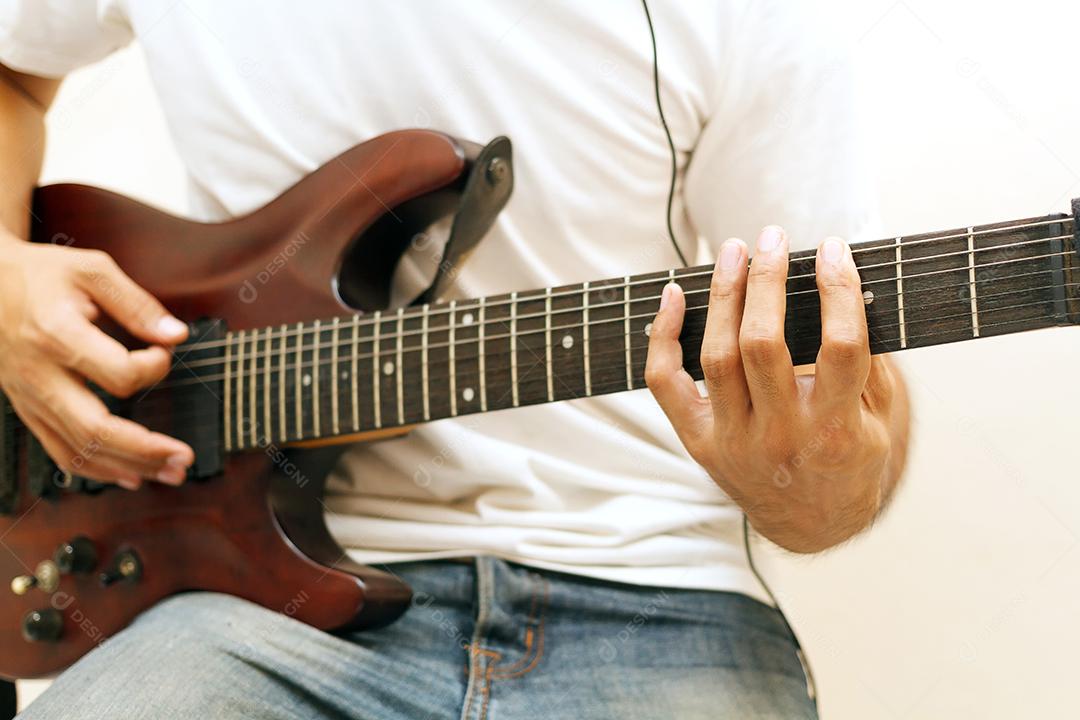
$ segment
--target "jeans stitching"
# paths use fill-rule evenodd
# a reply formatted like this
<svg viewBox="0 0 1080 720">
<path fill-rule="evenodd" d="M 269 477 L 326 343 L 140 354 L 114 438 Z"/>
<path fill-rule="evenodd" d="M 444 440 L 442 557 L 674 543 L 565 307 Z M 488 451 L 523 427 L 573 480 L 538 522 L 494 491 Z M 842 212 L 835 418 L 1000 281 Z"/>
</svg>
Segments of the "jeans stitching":
<svg viewBox="0 0 1080 720">
<path fill-rule="evenodd" d="M 535 670 L 539 665 L 544 654 L 545 644 L 545 631 L 547 611 L 550 601 L 550 584 L 547 579 L 542 576 L 533 574 L 533 577 L 537 579 L 542 590 L 543 599 L 540 604 L 539 615 L 539 620 L 536 633 L 536 652 L 526 666 L 521 667 L 529 655 L 526 655 L 522 660 L 507 668 L 494 674 L 494 678 L 505 679 L 521 677 Z M 530 617 L 530 625 L 534 620 Z"/>
<path fill-rule="evenodd" d="M 534 573 L 528 573 L 533 580 L 533 589 L 528 618 L 526 622 L 525 643 L 525 651 L 522 657 L 512 665 L 500 671 L 496 676 L 500 676 L 504 673 L 515 671 L 527 664 L 532 653 L 534 643 L 537 639 L 533 629 L 537 619 L 537 614 L 540 609 L 540 598 L 542 594 L 541 584 L 535 581 L 540 577 Z"/>
<path fill-rule="evenodd" d="M 482 648 L 482 640 L 487 629 L 488 617 L 490 610 L 490 601 L 489 594 L 492 590 L 492 583 L 488 577 L 491 572 L 491 565 L 482 557 L 476 557 L 474 565 L 476 573 L 477 618 L 472 640 L 469 646 L 469 678 L 466 692 L 465 705 L 461 716 L 461 720 L 468 720 L 475 698 L 477 679 L 481 654 L 490 657 L 493 653 Z M 485 685 L 481 688 L 481 692 L 486 695 L 489 690 L 486 686 L 490 681 L 485 677 Z"/>
</svg>

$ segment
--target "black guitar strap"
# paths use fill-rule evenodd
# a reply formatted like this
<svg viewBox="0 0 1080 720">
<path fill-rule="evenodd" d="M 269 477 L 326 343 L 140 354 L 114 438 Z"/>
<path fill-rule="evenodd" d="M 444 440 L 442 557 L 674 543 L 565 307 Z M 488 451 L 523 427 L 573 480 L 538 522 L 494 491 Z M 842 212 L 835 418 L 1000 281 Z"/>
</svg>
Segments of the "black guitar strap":
<svg viewBox="0 0 1080 720">
<path fill-rule="evenodd" d="M 459 201 L 435 276 L 430 286 L 416 299 L 415 304 L 435 301 L 454 278 L 469 254 L 490 229 L 498 214 L 509 200 L 513 187 L 512 147 L 508 137 L 499 136 L 484 146 L 462 141 L 469 167 Z"/>
</svg>

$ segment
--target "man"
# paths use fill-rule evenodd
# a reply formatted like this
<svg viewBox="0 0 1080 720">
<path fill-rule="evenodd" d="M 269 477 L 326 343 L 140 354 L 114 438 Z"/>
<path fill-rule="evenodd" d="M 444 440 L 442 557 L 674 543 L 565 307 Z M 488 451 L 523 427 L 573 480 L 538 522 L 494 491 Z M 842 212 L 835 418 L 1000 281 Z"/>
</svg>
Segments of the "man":
<svg viewBox="0 0 1080 720">
<path fill-rule="evenodd" d="M 649 25 L 637 2 L 315 2 L 216 3 L 211 0 L 8 0 L 0 17 L 0 62 L 4 62 L 1 219 L 0 381 L 16 408 L 61 467 L 80 457 L 80 473 L 136 490 L 146 481 L 178 484 L 192 458 L 190 447 L 108 415 L 83 386 L 86 379 L 124 395 L 161 378 L 185 330 L 100 254 L 26 244 L 28 196 L 40 170 L 44 113 L 62 75 L 138 38 L 190 180 L 192 216 L 217 221 L 257 208 L 333 155 L 377 133 L 420 124 L 478 141 L 506 133 L 516 142 L 516 193 L 489 236 L 456 276 L 453 296 L 466 297 L 675 267 L 681 255 L 717 257 L 703 355 L 706 398 L 683 370 L 677 338 L 687 300 L 677 285 L 666 287 L 651 332 L 646 379 L 669 424 L 646 393 L 632 393 L 431 424 L 405 438 L 358 447 L 347 455 L 331 484 L 330 527 L 358 561 L 380 564 L 411 583 L 417 598 L 405 617 L 386 629 L 336 638 L 236 599 L 203 593 L 168 599 L 70 669 L 24 714 L 28 718 L 99 717 L 586 718 L 815 717 L 794 639 L 756 580 L 743 551 L 743 511 L 756 531 L 793 552 L 821 552 L 866 528 L 889 498 L 902 470 L 909 417 L 902 381 L 885 358 L 870 358 L 858 276 L 843 237 L 862 234 L 872 216 L 858 162 L 847 66 L 796 12 L 781 2 L 654 2 L 662 100 L 677 153 L 677 188 L 672 216 L 679 253 L 664 232 L 670 157 L 655 103 Z M 825 237 L 817 252 L 824 340 L 815 375 L 796 375 L 782 338 L 787 255 L 793 242 L 807 248 Z M 99 313 L 110 314 L 150 346 L 127 352 L 90 324 Z M 397 274 L 400 296 L 430 263 L 429 249 L 418 246 Z M 749 272 L 747 244 L 730 235 L 757 238 Z M 100 451 L 81 450 L 105 435 Z"/>
</svg>

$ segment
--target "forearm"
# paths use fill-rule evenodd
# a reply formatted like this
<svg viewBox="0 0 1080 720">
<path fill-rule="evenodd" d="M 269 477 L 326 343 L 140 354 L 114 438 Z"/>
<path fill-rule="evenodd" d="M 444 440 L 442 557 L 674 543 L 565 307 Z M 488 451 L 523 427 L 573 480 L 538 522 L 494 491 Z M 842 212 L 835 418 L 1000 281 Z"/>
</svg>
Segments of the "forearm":
<svg viewBox="0 0 1080 720">
<path fill-rule="evenodd" d="M 21 74 L 0 65 L 0 159 L 0 225 L 5 230 L 0 235 L 28 238 L 31 194 L 40 176 L 44 154 L 45 140 L 44 115 L 54 96 L 60 81 Z"/>
</svg>

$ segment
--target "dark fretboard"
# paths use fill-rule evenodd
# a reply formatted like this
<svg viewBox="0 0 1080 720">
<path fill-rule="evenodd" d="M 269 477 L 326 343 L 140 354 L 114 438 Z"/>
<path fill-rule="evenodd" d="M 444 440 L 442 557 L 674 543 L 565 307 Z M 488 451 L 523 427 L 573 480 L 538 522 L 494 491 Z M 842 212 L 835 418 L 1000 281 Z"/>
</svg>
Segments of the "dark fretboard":
<svg viewBox="0 0 1080 720">
<path fill-rule="evenodd" d="M 224 367 L 225 445 L 231 450 L 372 431 L 467 414 L 642 388 L 649 331 L 664 284 L 676 280 L 686 292 L 688 311 L 682 338 L 688 372 L 700 379 L 698 359 L 712 266 L 691 268 L 297 324 L 230 332 L 214 368 Z M 1074 279 L 1074 219 L 1061 215 L 857 244 L 852 249 L 862 277 L 872 352 L 880 353 L 1079 322 Z M 787 341 L 795 364 L 813 363 L 820 344 L 819 302 L 814 279 L 814 252 L 793 253 L 788 280 Z"/>
</svg>

